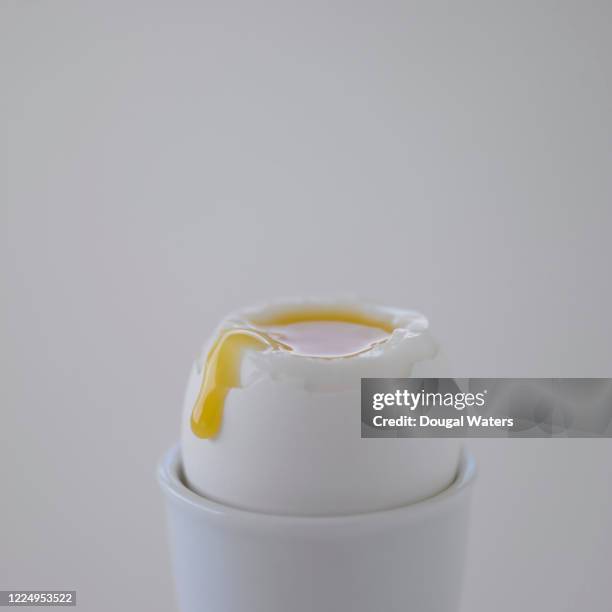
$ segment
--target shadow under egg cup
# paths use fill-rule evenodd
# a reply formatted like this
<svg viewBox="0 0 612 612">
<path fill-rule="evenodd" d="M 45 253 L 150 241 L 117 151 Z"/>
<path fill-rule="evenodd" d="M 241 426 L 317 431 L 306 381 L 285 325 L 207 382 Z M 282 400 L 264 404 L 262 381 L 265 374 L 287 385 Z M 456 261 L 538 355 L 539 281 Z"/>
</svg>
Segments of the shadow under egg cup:
<svg viewBox="0 0 612 612">
<path fill-rule="evenodd" d="M 237 509 L 206 499 L 187 488 L 182 480 L 179 449 L 173 447 L 159 464 L 158 478 L 166 499 L 170 541 L 180 612 L 451 612 L 459 609 L 467 535 L 471 491 L 476 472 L 474 458 L 464 450 L 454 482 L 442 492 L 423 501 L 393 509 L 345 516 L 313 517 L 269 515 Z"/>
</svg>

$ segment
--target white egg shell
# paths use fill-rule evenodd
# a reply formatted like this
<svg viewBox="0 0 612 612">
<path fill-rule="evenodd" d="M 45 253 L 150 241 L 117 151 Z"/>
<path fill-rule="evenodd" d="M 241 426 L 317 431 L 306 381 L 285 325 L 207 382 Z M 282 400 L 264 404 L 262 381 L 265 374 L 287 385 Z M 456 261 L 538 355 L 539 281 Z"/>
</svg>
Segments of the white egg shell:
<svg viewBox="0 0 612 612">
<path fill-rule="evenodd" d="M 418 313 L 393 310 L 398 328 L 390 340 L 373 351 L 347 358 L 323 359 L 296 356 L 287 353 L 250 351 L 244 355 L 242 367 L 242 388 L 231 389 L 226 399 L 221 433 L 214 439 L 199 439 L 191 430 L 191 413 L 202 381 L 201 360 L 193 367 L 185 395 L 181 436 L 182 463 L 186 484 L 195 492 L 210 499 L 239 508 L 273 514 L 314 516 L 355 514 L 398 507 L 427 498 L 445 489 L 455 479 L 462 443 L 458 439 L 361 438 L 360 377 L 398 377 L 414 375 L 442 375 L 438 348 L 428 332 L 426 320 Z M 388 315 L 391 309 L 380 309 Z"/>
</svg>

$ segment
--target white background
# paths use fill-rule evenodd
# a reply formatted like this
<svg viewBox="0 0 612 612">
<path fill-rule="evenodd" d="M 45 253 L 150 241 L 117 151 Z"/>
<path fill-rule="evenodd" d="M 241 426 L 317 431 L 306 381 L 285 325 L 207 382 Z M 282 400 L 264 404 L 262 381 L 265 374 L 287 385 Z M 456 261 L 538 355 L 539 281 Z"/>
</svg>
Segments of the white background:
<svg viewBox="0 0 612 612">
<path fill-rule="evenodd" d="M 0 471 L 0 588 L 77 589 L 80 610 L 174 610 L 162 502 L 154 477 L 156 459 L 177 438 L 182 391 L 190 364 L 206 335 L 226 311 L 268 297 L 351 293 L 427 313 L 459 376 L 612 376 L 611 208 L 612 184 L 612 8 L 609 2 L 187 2 L 4 0 L 0 6 L 0 267 L 2 275 Z M 609 611 L 612 558 L 612 441 L 474 440 L 469 442 L 480 464 L 463 612 Z"/>
</svg>

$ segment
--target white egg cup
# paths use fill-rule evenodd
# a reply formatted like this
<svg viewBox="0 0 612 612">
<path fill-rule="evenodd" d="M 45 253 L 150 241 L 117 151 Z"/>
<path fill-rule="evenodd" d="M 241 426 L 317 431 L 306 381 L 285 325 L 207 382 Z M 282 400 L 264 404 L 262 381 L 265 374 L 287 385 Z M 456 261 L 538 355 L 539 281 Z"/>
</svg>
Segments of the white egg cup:
<svg viewBox="0 0 612 612">
<path fill-rule="evenodd" d="M 464 450 L 454 482 L 441 493 L 422 501 L 394 509 L 342 516 L 318 517 L 284 516 L 245 511 L 211 501 L 193 492 L 183 484 L 179 448 L 172 448 L 159 465 L 158 478 L 165 495 L 176 586 L 181 612 L 451 612 L 459 609 L 468 526 L 470 498 L 476 470 L 473 457 Z"/>
</svg>

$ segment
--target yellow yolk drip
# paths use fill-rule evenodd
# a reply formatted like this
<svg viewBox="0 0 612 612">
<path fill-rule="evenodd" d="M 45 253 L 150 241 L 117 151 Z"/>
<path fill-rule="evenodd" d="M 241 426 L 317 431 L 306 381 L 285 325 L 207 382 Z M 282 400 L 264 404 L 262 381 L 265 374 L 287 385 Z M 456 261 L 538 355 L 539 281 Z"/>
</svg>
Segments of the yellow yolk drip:
<svg viewBox="0 0 612 612">
<path fill-rule="evenodd" d="M 231 328 L 221 332 L 207 356 L 201 389 L 196 400 L 191 419 L 192 433 L 201 438 L 214 438 L 221 429 L 225 399 L 230 390 L 240 386 L 240 374 L 243 350 L 282 350 L 305 356 L 324 358 L 348 357 L 368 350 L 388 338 L 393 329 L 388 323 L 374 320 L 360 313 L 322 309 L 315 311 L 293 311 L 280 314 L 269 319 L 261 319 L 249 327 Z"/>
</svg>

